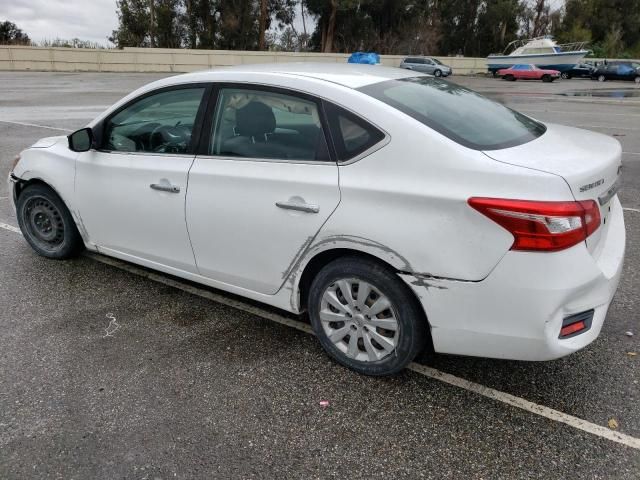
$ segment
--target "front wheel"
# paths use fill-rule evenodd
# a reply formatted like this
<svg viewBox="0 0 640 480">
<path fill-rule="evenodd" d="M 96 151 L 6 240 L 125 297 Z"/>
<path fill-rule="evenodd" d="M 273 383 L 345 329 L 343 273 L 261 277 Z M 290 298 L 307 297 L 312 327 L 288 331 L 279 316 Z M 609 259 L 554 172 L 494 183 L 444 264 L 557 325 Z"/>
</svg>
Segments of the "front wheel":
<svg viewBox="0 0 640 480">
<path fill-rule="evenodd" d="M 552 82 L 553 80 L 551 76 L 549 75 L 543 75 L 542 77 L 542 81 L 546 83 Z"/>
<path fill-rule="evenodd" d="M 322 269 L 312 282 L 308 298 L 309 313 L 312 326 L 322 346 L 331 357 L 341 364 L 363 374 L 376 376 L 389 375 L 399 371 L 409 364 L 424 347 L 427 340 L 428 328 L 421 307 L 407 286 L 392 270 L 373 261 L 354 257 L 334 260 Z"/>
<path fill-rule="evenodd" d="M 40 184 L 35 184 L 26 187 L 18 197 L 16 206 L 18 223 L 26 240 L 38 254 L 51 259 L 64 259 L 76 256 L 83 249 L 84 244 L 73 219 L 61 198 L 50 187 Z"/>
<path fill-rule="evenodd" d="M 442 71 L 438 69 L 437 68 L 434 72 L 434 76 L 437 77 L 441 77 L 442 75 Z"/>
</svg>

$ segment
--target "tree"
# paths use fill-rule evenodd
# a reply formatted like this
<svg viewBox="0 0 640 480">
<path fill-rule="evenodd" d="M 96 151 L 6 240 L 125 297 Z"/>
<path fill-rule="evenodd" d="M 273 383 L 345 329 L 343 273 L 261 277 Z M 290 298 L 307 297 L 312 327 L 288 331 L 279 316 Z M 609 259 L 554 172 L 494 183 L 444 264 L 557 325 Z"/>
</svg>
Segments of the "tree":
<svg viewBox="0 0 640 480">
<path fill-rule="evenodd" d="M 615 56 L 640 56 L 640 0 L 566 0 L 558 26 L 554 30 L 554 34 L 564 42 L 573 41 L 591 41 L 591 47 L 598 55 Z"/>
<path fill-rule="evenodd" d="M 119 25 L 118 29 L 113 31 L 109 39 L 112 42 L 119 48 L 126 47 L 146 47 L 150 45 L 150 30 L 149 32 L 150 19 L 149 4 L 147 0 L 116 0 Z"/>
<path fill-rule="evenodd" d="M 29 45 L 31 41 L 27 34 L 25 33 L 13 23 L 9 21 L 0 22 L 0 44 L 11 45 Z"/>
<path fill-rule="evenodd" d="M 472 54 L 484 56 L 491 53 L 502 52 L 506 45 L 512 41 L 517 39 L 519 27 L 518 20 L 522 13 L 522 4 L 517 0 L 488 0 L 481 5 L 478 17 L 475 35 L 475 43 Z"/>
</svg>

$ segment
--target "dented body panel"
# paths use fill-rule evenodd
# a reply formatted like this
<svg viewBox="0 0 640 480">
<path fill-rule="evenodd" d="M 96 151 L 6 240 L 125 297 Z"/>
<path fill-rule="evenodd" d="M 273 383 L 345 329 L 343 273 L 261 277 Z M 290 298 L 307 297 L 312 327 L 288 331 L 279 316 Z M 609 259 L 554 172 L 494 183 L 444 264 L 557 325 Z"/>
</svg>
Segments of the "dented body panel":
<svg viewBox="0 0 640 480">
<path fill-rule="evenodd" d="M 545 201 L 574 201 L 575 183 L 565 181 L 571 171 L 523 161 L 537 156 L 531 149 L 540 144 L 542 155 L 562 140 L 563 129 L 553 128 L 551 136 L 512 149 L 487 152 L 467 148 L 399 111 L 353 88 L 385 80 L 420 75 L 406 70 L 364 66 L 273 65 L 265 67 L 251 66 L 165 78 L 141 88 L 110 108 L 88 125 L 95 127 L 114 110 L 145 93 L 173 85 L 231 82 L 288 89 L 330 102 L 367 120 L 383 133 L 385 138 L 361 155 L 346 162 L 323 162 L 215 157 L 196 152 L 179 156 L 99 151 L 95 148 L 80 155 L 69 150 L 66 137 L 46 138 L 24 151 L 10 182 L 15 193 L 28 181 L 43 181 L 56 191 L 70 210 L 87 248 L 296 313 L 302 311 L 301 280 L 314 258 L 333 250 L 366 254 L 393 268 L 415 295 L 425 311 L 436 352 L 534 360 L 555 358 L 581 348 L 597 336 L 620 276 L 624 251 L 624 220 L 617 196 L 610 197 L 608 225 L 596 234 L 597 248 L 585 242 L 557 253 L 513 252 L 513 235 L 467 204 L 470 196 Z M 590 307 L 597 311 L 591 333 L 559 342 L 556 334 L 563 317 Z M 318 207 L 306 212 L 277 209 L 277 203 L 291 200 Z M 620 147 L 607 140 L 607 158 L 611 172 L 617 168 Z M 595 167 L 579 177 L 579 185 L 598 182 L 598 158 L 591 158 Z M 164 181 L 180 191 L 158 191 L 149 184 Z M 610 190 L 610 181 L 596 186 Z M 591 133 L 579 132 L 588 140 Z"/>
</svg>

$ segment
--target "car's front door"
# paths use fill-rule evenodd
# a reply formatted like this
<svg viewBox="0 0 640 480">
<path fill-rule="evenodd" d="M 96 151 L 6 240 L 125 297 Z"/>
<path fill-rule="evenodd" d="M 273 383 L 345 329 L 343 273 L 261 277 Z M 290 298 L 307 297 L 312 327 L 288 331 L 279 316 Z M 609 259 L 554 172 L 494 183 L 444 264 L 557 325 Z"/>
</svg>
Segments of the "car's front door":
<svg viewBox="0 0 640 480">
<path fill-rule="evenodd" d="M 188 173 L 195 157 L 192 138 L 197 138 L 199 121 L 204 112 L 202 103 L 206 96 L 207 88 L 203 85 L 174 87 L 153 92 L 133 101 L 109 117 L 99 127 L 98 148 L 79 155 L 76 168 L 76 192 L 82 225 L 92 242 L 105 252 L 135 261 L 138 259 L 184 271 L 197 272 L 185 222 L 185 201 Z"/>
<path fill-rule="evenodd" d="M 187 194 L 187 223 L 199 271 L 202 275 L 217 281 L 265 294 L 278 292 L 290 270 L 339 203 L 338 166 L 329 151 L 321 104 L 312 97 L 284 90 L 258 86 L 228 84 L 219 86 L 215 91 L 203 127 L 206 148 L 196 159 L 189 175 L 189 188 Z"/>
</svg>

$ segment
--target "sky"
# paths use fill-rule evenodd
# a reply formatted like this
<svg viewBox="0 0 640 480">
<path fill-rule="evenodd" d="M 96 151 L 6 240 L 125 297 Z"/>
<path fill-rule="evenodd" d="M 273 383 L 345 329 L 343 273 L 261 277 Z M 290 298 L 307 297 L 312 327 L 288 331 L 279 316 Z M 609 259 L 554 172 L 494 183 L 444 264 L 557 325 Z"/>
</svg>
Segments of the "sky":
<svg viewBox="0 0 640 480">
<path fill-rule="evenodd" d="M 97 42 L 106 46 L 110 44 L 107 39 L 118 24 L 116 9 L 116 0 L 0 0 L 0 21 L 8 20 L 14 23 L 34 41 L 51 40 L 56 38 L 67 39 L 77 38 Z M 299 14 L 294 23 L 296 29 L 302 32 L 302 23 Z M 307 18 L 307 31 L 313 30 L 313 23 Z"/>
<path fill-rule="evenodd" d="M 78 38 L 92 41 L 107 45 L 107 38 L 117 26 L 116 0 L 0 0 L 0 21 L 8 20 L 14 23 L 34 41 L 52 40 L 58 37 L 65 39 Z"/>
</svg>

